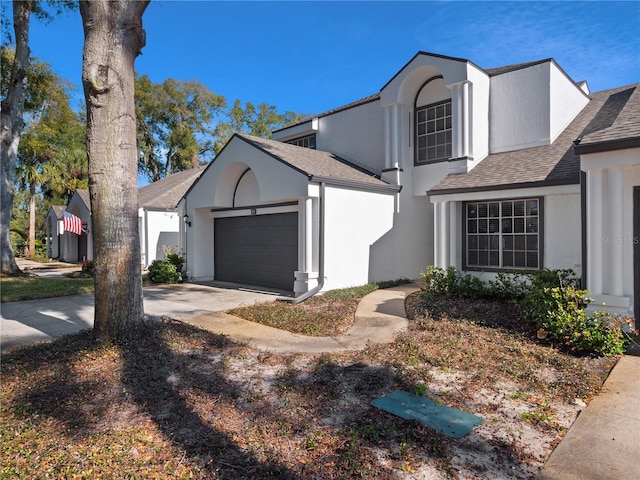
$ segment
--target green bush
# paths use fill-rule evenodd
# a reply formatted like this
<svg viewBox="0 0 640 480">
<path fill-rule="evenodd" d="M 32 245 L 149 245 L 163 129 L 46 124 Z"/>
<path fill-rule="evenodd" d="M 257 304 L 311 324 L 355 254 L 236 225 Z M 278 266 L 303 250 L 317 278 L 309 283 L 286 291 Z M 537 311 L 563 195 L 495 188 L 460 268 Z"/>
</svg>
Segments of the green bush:
<svg viewBox="0 0 640 480">
<path fill-rule="evenodd" d="M 166 255 L 166 261 L 170 262 L 172 264 L 177 267 L 183 264 L 184 264 L 184 257 L 174 253 L 171 253 Z"/>
<path fill-rule="evenodd" d="M 180 274 L 173 263 L 165 260 L 154 260 L 148 269 L 148 278 L 154 283 L 177 283 L 180 278 Z"/>
<path fill-rule="evenodd" d="M 424 299 L 432 298 L 436 296 L 442 296 L 446 298 L 459 297 L 476 299 L 487 296 L 487 291 L 483 282 L 478 278 L 469 274 L 464 275 L 460 274 L 455 267 L 450 266 L 445 270 L 439 267 L 429 266 L 426 271 L 421 274 L 423 283 L 421 287 L 421 297 Z"/>
</svg>

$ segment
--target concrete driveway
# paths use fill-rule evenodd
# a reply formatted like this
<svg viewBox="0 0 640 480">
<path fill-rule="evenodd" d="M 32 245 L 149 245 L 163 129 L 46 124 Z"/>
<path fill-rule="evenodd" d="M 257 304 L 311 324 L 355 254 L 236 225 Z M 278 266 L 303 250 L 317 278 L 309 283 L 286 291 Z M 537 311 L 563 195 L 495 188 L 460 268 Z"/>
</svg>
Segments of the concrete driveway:
<svg viewBox="0 0 640 480">
<path fill-rule="evenodd" d="M 75 333 L 93 327 L 94 313 L 94 296 L 88 294 L 28 301 L 4 303 L 0 304 L 0 350 L 4 352 L 13 347 L 52 339 L 63 335 Z M 168 316 L 178 319 L 182 319 L 208 312 L 217 312 L 244 305 L 276 300 L 277 294 L 261 292 L 230 285 L 224 288 L 214 286 L 184 283 L 176 285 L 147 287 L 144 290 L 144 302 L 145 314 L 153 317 Z"/>
</svg>

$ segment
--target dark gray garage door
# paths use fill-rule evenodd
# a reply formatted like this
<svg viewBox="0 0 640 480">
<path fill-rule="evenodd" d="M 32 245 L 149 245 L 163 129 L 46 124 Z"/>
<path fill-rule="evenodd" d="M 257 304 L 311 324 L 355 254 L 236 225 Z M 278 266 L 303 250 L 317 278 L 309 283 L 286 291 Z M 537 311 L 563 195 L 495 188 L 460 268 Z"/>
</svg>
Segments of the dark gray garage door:
<svg viewBox="0 0 640 480">
<path fill-rule="evenodd" d="M 297 224 L 298 214 L 294 213 L 259 215 L 244 217 L 218 218 L 214 220 L 214 244 L 215 278 L 216 280 L 288 290 L 293 290 L 294 272 L 297 268 L 298 250 L 298 231 Z"/>
</svg>

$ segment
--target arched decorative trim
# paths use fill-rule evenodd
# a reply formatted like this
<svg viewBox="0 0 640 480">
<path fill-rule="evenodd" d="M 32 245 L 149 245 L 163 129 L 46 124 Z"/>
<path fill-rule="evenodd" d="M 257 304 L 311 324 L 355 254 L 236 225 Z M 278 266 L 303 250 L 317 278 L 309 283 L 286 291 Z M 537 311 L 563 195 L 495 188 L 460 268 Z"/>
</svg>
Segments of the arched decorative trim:
<svg viewBox="0 0 640 480">
<path fill-rule="evenodd" d="M 232 202 L 232 207 L 235 207 L 236 195 L 239 186 L 241 182 L 245 175 L 251 171 L 251 168 L 246 168 L 246 170 L 241 174 L 236 183 L 234 190 Z"/>
<path fill-rule="evenodd" d="M 430 78 L 423 83 L 417 91 L 414 99 L 414 103 L 413 108 L 414 106 L 414 112 L 417 106 L 418 100 L 418 99 L 422 91 L 427 85 L 433 81 L 440 79 L 444 79 L 443 75 L 437 75 Z"/>
</svg>

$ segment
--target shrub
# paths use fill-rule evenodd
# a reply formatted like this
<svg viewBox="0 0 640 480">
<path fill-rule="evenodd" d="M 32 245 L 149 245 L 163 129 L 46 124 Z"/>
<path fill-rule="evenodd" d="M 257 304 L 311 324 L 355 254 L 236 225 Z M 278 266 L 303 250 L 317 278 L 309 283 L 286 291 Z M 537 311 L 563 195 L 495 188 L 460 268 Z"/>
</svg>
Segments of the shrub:
<svg viewBox="0 0 640 480">
<path fill-rule="evenodd" d="M 436 296 L 444 296 L 445 298 L 458 297 L 477 299 L 487 295 L 486 287 L 482 281 L 478 278 L 469 274 L 461 275 L 454 266 L 450 266 L 445 270 L 439 267 L 429 266 L 426 271 L 421 274 L 423 284 L 421 287 L 421 296 L 424 300 Z"/>
<path fill-rule="evenodd" d="M 154 260 L 148 269 L 148 279 L 155 283 L 174 283 L 178 282 L 180 278 L 180 274 L 177 270 L 175 265 L 168 261 L 164 260 Z"/>
<path fill-rule="evenodd" d="M 183 264 L 184 264 L 184 257 L 174 253 L 169 253 L 171 254 L 166 255 L 166 261 L 170 262 L 172 264 L 177 267 Z"/>
</svg>

